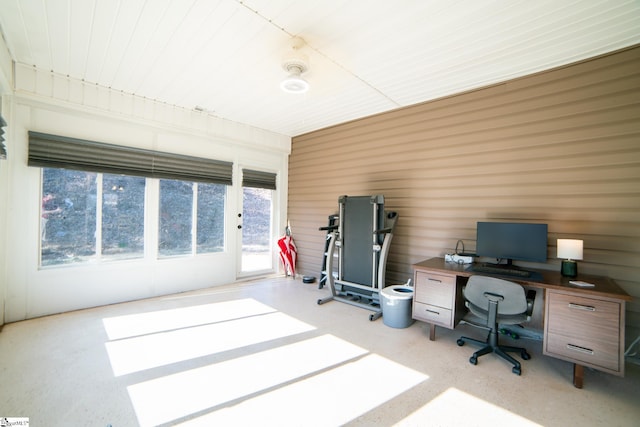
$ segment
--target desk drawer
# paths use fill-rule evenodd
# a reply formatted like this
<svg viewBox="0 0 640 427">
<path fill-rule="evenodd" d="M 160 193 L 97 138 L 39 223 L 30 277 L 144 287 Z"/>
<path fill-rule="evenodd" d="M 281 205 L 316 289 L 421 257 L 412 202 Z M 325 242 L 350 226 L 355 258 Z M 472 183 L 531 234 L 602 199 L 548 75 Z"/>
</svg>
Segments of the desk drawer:
<svg viewBox="0 0 640 427">
<path fill-rule="evenodd" d="M 547 291 L 546 318 L 544 345 L 544 353 L 577 363 L 584 363 L 594 367 L 600 367 L 616 373 L 622 373 L 622 368 L 620 364 L 621 356 L 620 329 L 622 304 L 616 302 L 600 300 L 586 296 L 580 296 L 551 291 Z"/>
<path fill-rule="evenodd" d="M 616 371 L 620 371 L 619 360 L 619 354 L 620 350 L 617 343 L 613 344 L 607 342 L 599 341 L 587 340 L 574 337 L 569 337 L 557 334 L 551 334 L 546 336 L 545 345 L 545 354 L 550 354 L 567 358 L 574 362 L 582 362 Z"/>
<path fill-rule="evenodd" d="M 449 328 L 453 328 L 452 320 L 453 318 L 453 312 L 452 310 L 432 305 L 414 302 L 413 307 L 413 318 L 430 323 Z"/>
<path fill-rule="evenodd" d="M 452 275 L 442 275 L 429 272 L 416 271 L 415 297 L 416 301 L 449 309 L 453 309 L 453 303 L 455 295 L 456 283 L 456 276 Z"/>
<path fill-rule="evenodd" d="M 597 341 L 617 347 L 619 341 L 620 315 L 621 305 L 618 303 L 579 296 L 548 292 L 547 310 L 548 314 L 547 323 L 548 334 L 559 334 L 591 342 Z"/>
</svg>

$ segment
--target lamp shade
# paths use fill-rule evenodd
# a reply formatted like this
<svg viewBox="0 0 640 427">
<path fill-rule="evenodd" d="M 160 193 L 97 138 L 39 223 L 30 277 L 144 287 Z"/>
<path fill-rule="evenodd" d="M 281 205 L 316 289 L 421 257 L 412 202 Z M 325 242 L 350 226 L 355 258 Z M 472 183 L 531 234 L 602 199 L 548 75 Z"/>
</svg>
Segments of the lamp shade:
<svg viewBox="0 0 640 427">
<path fill-rule="evenodd" d="M 557 239 L 557 257 L 564 259 L 583 260 L 583 240 L 569 239 Z"/>
</svg>

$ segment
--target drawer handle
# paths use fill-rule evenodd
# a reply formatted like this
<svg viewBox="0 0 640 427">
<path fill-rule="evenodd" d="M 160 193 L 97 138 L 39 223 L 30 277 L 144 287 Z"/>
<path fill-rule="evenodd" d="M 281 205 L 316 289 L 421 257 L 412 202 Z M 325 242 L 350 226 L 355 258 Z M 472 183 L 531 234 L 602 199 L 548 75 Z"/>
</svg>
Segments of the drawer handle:
<svg viewBox="0 0 640 427">
<path fill-rule="evenodd" d="M 432 313 L 437 315 L 441 314 L 439 312 L 427 309 L 424 310 L 427 312 Z"/>
<path fill-rule="evenodd" d="M 594 355 L 594 351 L 590 349 L 578 346 L 571 344 L 567 344 L 567 349 L 571 350 L 590 355 Z"/>
<path fill-rule="evenodd" d="M 428 278 L 428 282 L 429 281 L 440 283 L 442 282 L 441 280 L 430 278 Z"/>
<path fill-rule="evenodd" d="M 596 308 L 592 306 L 582 305 L 581 304 L 569 303 L 568 306 L 570 308 L 586 311 L 596 312 Z"/>
</svg>

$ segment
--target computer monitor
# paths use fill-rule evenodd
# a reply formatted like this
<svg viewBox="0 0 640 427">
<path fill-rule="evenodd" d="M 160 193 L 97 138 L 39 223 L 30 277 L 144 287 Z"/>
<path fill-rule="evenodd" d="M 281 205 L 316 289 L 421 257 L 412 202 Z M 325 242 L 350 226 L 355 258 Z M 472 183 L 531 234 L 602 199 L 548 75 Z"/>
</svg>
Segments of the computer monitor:
<svg viewBox="0 0 640 427">
<path fill-rule="evenodd" d="M 477 222 L 476 256 L 506 260 L 507 264 L 511 265 L 513 260 L 544 263 L 547 259 L 547 224 L 492 222 Z"/>
</svg>

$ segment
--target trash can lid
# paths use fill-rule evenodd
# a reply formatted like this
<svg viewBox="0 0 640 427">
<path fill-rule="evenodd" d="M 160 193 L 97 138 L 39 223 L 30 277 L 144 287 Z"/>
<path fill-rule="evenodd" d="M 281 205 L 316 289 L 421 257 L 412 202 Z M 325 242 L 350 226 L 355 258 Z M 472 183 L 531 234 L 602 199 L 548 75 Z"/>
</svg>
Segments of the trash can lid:
<svg viewBox="0 0 640 427">
<path fill-rule="evenodd" d="M 394 285 L 383 288 L 381 292 L 386 298 L 391 299 L 411 299 L 413 296 L 414 288 L 406 285 Z"/>
</svg>

